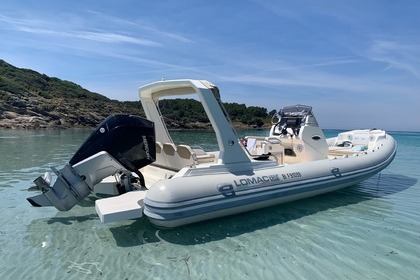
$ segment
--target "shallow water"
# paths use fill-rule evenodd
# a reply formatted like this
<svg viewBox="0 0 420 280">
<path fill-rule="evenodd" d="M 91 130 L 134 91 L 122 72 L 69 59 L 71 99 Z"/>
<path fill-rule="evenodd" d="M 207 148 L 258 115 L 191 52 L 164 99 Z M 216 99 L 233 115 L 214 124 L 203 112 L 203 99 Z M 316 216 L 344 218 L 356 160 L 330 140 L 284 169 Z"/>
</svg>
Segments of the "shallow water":
<svg viewBox="0 0 420 280">
<path fill-rule="evenodd" d="M 25 199 L 35 193 L 27 191 L 35 178 L 49 170 L 49 166 L 63 167 L 90 132 L 81 130 L 67 131 L 26 131 L 1 130 L 0 135 L 0 255 L 0 279 L 420 279 L 420 184 L 419 159 L 420 133 L 391 133 L 398 142 L 398 153 L 393 163 L 380 174 L 350 188 L 308 199 L 229 217 L 214 220 L 170 230 L 160 230 L 154 227 L 146 220 L 134 220 L 108 224 L 101 224 L 94 209 L 94 198 L 91 197 L 68 212 L 60 212 L 52 208 L 32 208 Z M 185 143 L 194 139 L 211 149 L 215 143 L 212 135 L 196 132 L 177 132 L 173 138 Z"/>
</svg>

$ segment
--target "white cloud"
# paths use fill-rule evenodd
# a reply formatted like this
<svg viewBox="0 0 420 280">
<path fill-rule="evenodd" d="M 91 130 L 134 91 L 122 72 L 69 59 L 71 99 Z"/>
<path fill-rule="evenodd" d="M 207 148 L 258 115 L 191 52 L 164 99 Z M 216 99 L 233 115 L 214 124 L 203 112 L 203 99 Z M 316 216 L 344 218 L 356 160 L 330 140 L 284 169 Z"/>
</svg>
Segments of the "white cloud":
<svg viewBox="0 0 420 280">
<path fill-rule="evenodd" d="M 371 46 L 366 53 L 368 58 L 372 60 L 377 61 L 383 62 L 387 64 L 387 69 L 394 68 L 406 71 L 412 74 L 415 78 L 420 78 L 420 42 L 417 44 L 402 42 L 401 41 L 377 39 L 373 41 Z"/>
<path fill-rule="evenodd" d="M 23 32 L 41 35 L 48 35 L 56 37 L 62 37 L 75 38 L 107 43 L 119 43 L 133 44 L 147 46 L 161 46 L 161 44 L 148 39 L 143 39 L 121 34 L 98 30 L 98 31 L 75 30 L 70 26 L 64 26 L 55 22 L 47 22 L 34 19 L 28 20 L 15 20 L 2 16 L 0 20 L 9 24 L 16 30 Z"/>
</svg>

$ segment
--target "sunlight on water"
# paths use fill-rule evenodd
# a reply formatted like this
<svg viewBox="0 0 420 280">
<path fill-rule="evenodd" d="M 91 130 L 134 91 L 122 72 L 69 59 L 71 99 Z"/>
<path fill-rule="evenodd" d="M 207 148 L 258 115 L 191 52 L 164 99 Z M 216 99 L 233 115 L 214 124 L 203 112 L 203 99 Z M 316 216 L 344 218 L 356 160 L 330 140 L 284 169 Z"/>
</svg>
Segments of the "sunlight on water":
<svg viewBox="0 0 420 280">
<path fill-rule="evenodd" d="M 25 198 L 35 193 L 27 191 L 34 179 L 49 170 L 49 166 L 63 167 L 87 136 L 90 131 L 0 131 L 0 190 L 1 198 L 0 237 L 0 279 L 417 279 L 420 271 L 420 222 L 418 215 L 420 208 L 419 160 L 420 134 L 393 133 L 399 145 L 397 157 L 391 165 L 380 174 L 350 188 L 312 198 L 238 215 L 169 230 L 161 230 L 154 227 L 145 219 L 127 221 L 109 224 L 101 224 L 94 209 L 94 197 L 90 197 L 68 212 L 60 212 L 52 208 L 32 208 Z M 194 140 L 207 148 L 214 148 L 216 143 L 207 132 L 179 132 L 175 141 L 185 142 Z"/>
</svg>

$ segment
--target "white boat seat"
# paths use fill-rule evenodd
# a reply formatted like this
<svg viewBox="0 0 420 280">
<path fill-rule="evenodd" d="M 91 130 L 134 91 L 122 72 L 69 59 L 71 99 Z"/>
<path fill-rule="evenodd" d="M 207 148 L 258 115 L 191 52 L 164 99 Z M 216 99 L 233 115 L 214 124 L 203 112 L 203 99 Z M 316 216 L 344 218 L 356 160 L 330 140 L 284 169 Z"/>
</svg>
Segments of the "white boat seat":
<svg viewBox="0 0 420 280">
<path fill-rule="evenodd" d="M 156 142 L 156 161 L 152 164 L 158 166 L 172 170 L 177 171 L 185 167 L 194 167 L 199 164 L 204 163 L 208 163 L 215 162 L 215 155 L 207 153 L 200 147 L 195 147 L 193 148 L 187 145 L 179 145 L 177 146 L 173 143 L 164 143 Z"/>
<path fill-rule="evenodd" d="M 163 152 L 164 156 L 166 159 L 166 164 L 164 164 L 172 169 L 178 170 L 182 168 L 180 163 L 178 155 L 176 152 L 177 148 L 176 148 L 175 144 L 171 143 L 163 143 Z"/>
<path fill-rule="evenodd" d="M 159 142 L 155 142 L 156 149 L 156 153 L 160 153 L 159 154 L 161 153 L 163 148 L 161 143 Z"/>
<path fill-rule="evenodd" d="M 187 145 L 179 145 L 177 148 L 177 152 L 179 156 L 180 160 L 181 163 L 183 167 L 188 166 L 192 167 L 199 164 L 204 163 L 214 162 L 215 160 L 215 155 L 206 153 L 201 147 L 191 147 Z"/>
<path fill-rule="evenodd" d="M 197 162 L 195 154 L 191 147 L 186 145 L 178 145 L 177 149 L 176 151 L 179 157 L 179 161 L 181 165 L 181 166 L 185 167 L 187 166 L 191 167 L 195 166 L 198 162 Z"/>
<path fill-rule="evenodd" d="M 154 163 L 154 164 L 166 166 L 167 165 L 166 158 L 163 154 L 163 147 L 162 143 L 158 142 L 156 142 L 156 159 Z"/>
<path fill-rule="evenodd" d="M 208 153 L 202 149 L 203 148 L 196 146 L 198 147 L 191 147 L 191 148 L 193 152 L 193 156 L 195 156 L 195 161 L 196 159 L 197 164 L 206 163 L 215 162 L 216 159 L 215 154 L 212 154 Z"/>
</svg>

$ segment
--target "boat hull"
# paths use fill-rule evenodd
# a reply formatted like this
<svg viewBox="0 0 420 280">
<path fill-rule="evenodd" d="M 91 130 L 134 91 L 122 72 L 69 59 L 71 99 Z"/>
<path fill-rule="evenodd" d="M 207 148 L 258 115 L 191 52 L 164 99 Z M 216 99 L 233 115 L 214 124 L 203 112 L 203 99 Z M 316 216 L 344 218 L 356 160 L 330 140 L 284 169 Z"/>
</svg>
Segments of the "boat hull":
<svg viewBox="0 0 420 280">
<path fill-rule="evenodd" d="M 257 163 L 246 168 L 242 166 L 236 168 L 216 170 L 207 168 L 193 170 L 180 177 L 159 181 L 149 189 L 144 202 L 144 213 L 152 223 L 160 227 L 171 228 L 210 219 L 231 215 L 293 201 L 333 191 L 354 185 L 378 173 L 391 163 L 396 153 L 396 141 L 388 135 L 384 139 L 380 140 L 371 151 L 353 156 L 319 160 L 311 162 L 286 165 L 265 166 Z M 248 170 L 241 173 L 237 170 Z"/>
</svg>

